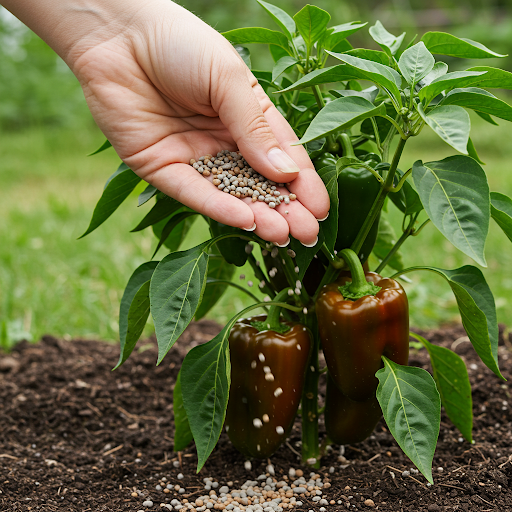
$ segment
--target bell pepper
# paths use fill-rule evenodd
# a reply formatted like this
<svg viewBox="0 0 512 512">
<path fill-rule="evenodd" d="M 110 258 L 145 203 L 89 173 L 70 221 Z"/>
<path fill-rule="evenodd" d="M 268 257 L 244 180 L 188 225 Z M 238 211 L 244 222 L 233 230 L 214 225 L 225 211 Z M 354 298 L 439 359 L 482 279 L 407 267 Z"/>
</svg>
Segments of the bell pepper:
<svg viewBox="0 0 512 512">
<path fill-rule="evenodd" d="M 397 281 L 383 277 L 373 272 L 364 273 L 363 268 L 356 254 L 348 248 L 341 252 L 342 257 L 349 266 L 352 278 L 345 275 L 340 276 L 337 281 L 323 287 L 316 302 L 316 307 L 321 343 L 330 375 L 344 395 L 355 401 L 366 401 L 374 396 L 379 382 L 374 374 L 382 367 L 381 355 L 384 355 L 398 364 L 407 365 L 409 348 L 409 329 L 408 302 L 404 289 Z"/>
<path fill-rule="evenodd" d="M 338 158 L 336 157 L 331 153 L 326 152 L 317 157 L 313 159 L 313 163 L 316 170 L 318 170 L 329 165 L 336 165 Z"/>
<path fill-rule="evenodd" d="M 377 196 L 381 187 L 379 182 L 371 172 L 364 168 L 345 167 L 338 176 L 338 195 L 339 199 L 338 216 L 338 231 L 335 248 L 338 252 L 346 248 L 350 248 L 365 220 Z M 367 260 L 375 244 L 378 233 L 379 215 L 372 226 L 359 252 L 359 256 L 362 262 Z M 348 135 L 342 134 L 340 139 L 343 143 L 344 156 L 355 157 Z"/>
<path fill-rule="evenodd" d="M 222 240 L 216 244 L 219 251 L 226 261 L 239 267 L 243 266 L 247 262 L 248 255 L 245 250 L 247 242 L 240 238 L 227 238 Z M 225 234 L 232 234 L 243 233 L 240 229 L 220 223 L 209 218 L 211 235 L 214 237 Z"/>
<path fill-rule="evenodd" d="M 229 339 L 231 366 L 231 385 L 225 423 L 226 431 L 235 448 L 248 457 L 265 458 L 273 454 L 284 441 L 292 428 L 301 398 L 311 344 L 310 334 L 306 327 L 297 323 L 279 320 L 279 308 L 272 307 L 268 316 L 262 315 L 238 321 L 232 328 Z M 275 298 L 287 296 L 287 289 Z"/>
<path fill-rule="evenodd" d="M 350 399 L 339 390 L 336 384 L 328 373 L 327 380 L 327 387 L 325 405 L 325 425 L 327 433 L 330 439 L 336 443 L 341 444 L 351 444 L 360 442 L 366 439 L 374 430 L 382 414 L 378 400 L 375 396 L 363 402 L 357 402 Z"/>
</svg>

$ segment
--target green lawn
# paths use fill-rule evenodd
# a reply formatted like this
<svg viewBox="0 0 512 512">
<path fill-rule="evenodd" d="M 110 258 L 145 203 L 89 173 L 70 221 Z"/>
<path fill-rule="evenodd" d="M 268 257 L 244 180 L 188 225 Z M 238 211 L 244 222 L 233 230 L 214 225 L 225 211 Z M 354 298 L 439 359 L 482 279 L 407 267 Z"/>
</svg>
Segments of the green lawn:
<svg viewBox="0 0 512 512">
<path fill-rule="evenodd" d="M 2 198 L 0 207 L 0 333 L 11 342 L 22 337 L 37 339 L 45 333 L 69 337 L 94 337 L 112 341 L 117 339 L 117 313 L 124 286 L 131 273 L 139 264 L 150 259 L 156 241 L 151 232 L 129 233 L 150 206 L 136 207 L 136 191 L 102 227 L 85 238 L 77 240 L 86 228 L 92 211 L 107 178 L 117 168 L 118 160 L 112 149 L 90 158 L 85 156 L 102 143 L 103 137 L 96 128 L 84 126 L 74 132 L 66 130 L 33 129 L 17 133 L 2 133 L 0 140 Z M 449 287 L 439 278 L 430 273 L 408 274 L 415 282 L 407 287 L 411 302 L 412 325 L 425 327 L 457 319 L 456 307 Z M 503 121 L 499 129 L 474 118 L 473 139 L 488 172 L 491 189 L 512 195 L 512 177 L 507 165 L 512 152 L 508 137 L 512 134 L 510 126 Z M 495 294 L 499 320 L 512 326 L 510 291 L 512 287 L 512 254 L 510 242 L 493 223 L 487 246 L 488 269 L 482 270 Z M 472 262 L 453 248 L 430 224 L 419 237 L 406 242 L 403 253 L 407 266 L 427 264 L 451 269 Z M 406 148 L 401 168 L 405 170 L 417 159 L 434 160 L 455 153 L 432 134 L 419 141 L 412 140 Z M 243 293 L 230 290 L 210 314 L 211 318 L 223 323 L 243 305 L 251 303 Z M 197 221 L 184 247 L 196 246 L 206 235 L 207 229 L 204 221 Z M 399 230 L 400 222 L 393 205 L 389 212 L 394 225 Z M 240 272 L 253 279 L 251 271 L 244 267 Z"/>
</svg>

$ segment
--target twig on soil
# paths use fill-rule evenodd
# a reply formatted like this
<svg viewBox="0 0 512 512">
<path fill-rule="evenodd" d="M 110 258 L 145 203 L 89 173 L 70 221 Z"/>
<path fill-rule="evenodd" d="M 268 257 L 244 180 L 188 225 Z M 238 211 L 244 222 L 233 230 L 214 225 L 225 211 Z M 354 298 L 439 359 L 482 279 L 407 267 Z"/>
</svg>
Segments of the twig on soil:
<svg viewBox="0 0 512 512">
<path fill-rule="evenodd" d="M 481 500 L 487 504 L 491 505 L 492 507 L 493 505 L 493 504 L 487 501 L 477 494 L 476 495 L 477 497 L 481 499 Z"/>
<path fill-rule="evenodd" d="M 0 454 L 0 458 L 7 458 L 16 460 L 19 458 L 17 457 L 6 454 Z"/>
<path fill-rule="evenodd" d="M 502 468 L 508 463 L 512 461 L 512 455 L 509 455 L 508 460 L 498 466 L 501 469 Z"/>
<path fill-rule="evenodd" d="M 409 479 L 410 478 L 419 484 L 425 487 L 426 487 L 425 484 L 420 481 L 412 476 L 413 475 L 408 475 Z"/>
<path fill-rule="evenodd" d="M 286 444 L 290 450 L 294 453 L 300 458 L 301 456 L 290 444 L 289 442 L 286 442 Z"/>
<path fill-rule="evenodd" d="M 107 456 L 123 448 L 124 446 L 124 444 L 122 444 L 102 454 L 103 457 Z"/>
<path fill-rule="evenodd" d="M 489 463 L 490 462 L 490 458 L 486 459 L 484 455 L 482 453 L 480 449 L 476 446 L 476 445 L 472 447 L 475 449 L 476 449 L 481 456 L 485 464 Z"/>
<path fill-rule="evenodd" d="M 381 453 L 379 453 L 375 455 L 365 462 L 369 463 L 373 461 L 381 456 Z"/>
</svg>

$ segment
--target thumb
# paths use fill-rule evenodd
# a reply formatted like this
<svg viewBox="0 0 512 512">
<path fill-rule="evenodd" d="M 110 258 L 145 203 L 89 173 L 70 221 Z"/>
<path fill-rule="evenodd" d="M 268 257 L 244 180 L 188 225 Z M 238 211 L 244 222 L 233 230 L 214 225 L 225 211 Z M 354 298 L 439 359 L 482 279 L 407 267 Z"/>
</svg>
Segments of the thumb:
<svg viewBox="0 0 512 512">
<path fill-rule="evenodd" d="M 221 80 L 215 81 L 218 85 L 217 90 L 212 90 L 212 104 L 218 113 L 220 119 L 227 128 L 244 157 L 256 171 L 269 179 L 278 183 L 287 183 L 293 181 L 299 173 L 299 167 L 289 155 L 281 147 L 264 115 L 264 111 L 274 105 L 265 94 L 262 104 L 258 99 L 255 91 L 259 85 L 256 79 L 241 61 L 239 65 L 235 66 L 228 74 L 225 69 Z"/>
</svg>

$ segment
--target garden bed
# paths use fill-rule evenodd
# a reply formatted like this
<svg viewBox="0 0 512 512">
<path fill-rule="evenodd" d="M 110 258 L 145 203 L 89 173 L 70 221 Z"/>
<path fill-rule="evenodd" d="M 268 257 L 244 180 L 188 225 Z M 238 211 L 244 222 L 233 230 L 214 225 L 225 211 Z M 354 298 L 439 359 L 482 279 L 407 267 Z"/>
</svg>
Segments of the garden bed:
<svg viewBox="0 0 512 512">
<path fill-rule="evenodd" d="M 182 358 L 190 347 L 210 339 L 221 329 L 212 321 L 201 321 L 190 326 L 159 367 L 155 366 L 157 351 L 155 340 L 139 342 L 138 348 L 121 368 L 111 373 L 119 355 L 118 346 L 96 341 L 82 340 L 65 341 L 46 336 L 37 344 L 19 343 L 10 355 L 0 355 L 0 511 L 140 511 L 148 498 L 155 504 L 150 510 L 168 510 L 159 506 L 175 499 L 192 501 L 205 493 L 203 478 L 208 477 L 237 489 L 265 472 L 268 461 L 252 460 L 252 470 L 246 470 L 244 457 L 234 450 L 225 434 L 200 473 L 196 474 L 196 456 L 193 446 L 183 452 L 181 468 L 173 446 L 172 391 Z M 433 465 L 434 485 L 429 486 L 423 477 L 411 471 L 412 464 L 403 454 L 381 420 L 373 435 L 366 442 L 345 447 L 342 456 L 337 445 L 322 458 L 321 468 L 316 471 L 324 483 L 323 497 L 334 504 L 325 505 L 326 510 L 377 510 L 393 512 L 512 510 L 512 491 L 508 485 L 512 474 L 512 402 L 508 383 L 499 381 L 481 362 L 459 325 L 420 333 L 430 341 L 454 349 L 466 362 L 473 389 L 474 445 L 465 442 L 444 415 Z M 277 481 L 288 475 L 290 468 L 302 469 L 308 478 L 310 470 L 299 463 L 300 431 L 298 422 L 288 441 L 271 459 Z M 510 337 L 501 332 L 499 352 L 501 369 L 507 380 L 512 377 L 512 357 Z M 411 353 L 410 364 L 428 368 L 428 355 L 423 351 Z M 320 510 L 321 505 L 309 496 L 302 496 L 302 505 L 291 510 Z M 172 489 L 167 494 L 155 488 L 163 477 Z M 175 484 L 186 490 L 180 494 L 173 489 Z"/>
</svg>

